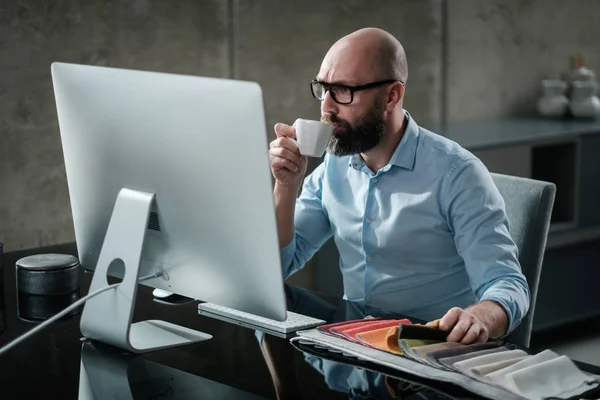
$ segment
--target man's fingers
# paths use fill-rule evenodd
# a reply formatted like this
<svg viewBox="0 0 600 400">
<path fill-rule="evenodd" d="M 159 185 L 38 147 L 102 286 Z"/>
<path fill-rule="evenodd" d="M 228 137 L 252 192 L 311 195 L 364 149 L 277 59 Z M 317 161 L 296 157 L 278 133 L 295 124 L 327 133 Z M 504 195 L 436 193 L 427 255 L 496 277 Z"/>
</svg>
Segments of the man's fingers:
<svg viewBox="0 0 600 400">
<path fill-rule="evenodd" d="M 480 335 L 482 328 L 478 323 L 473 323 L 469 328 L 465 334 L 460 342 L 463 344 L 471 344 L 477 341 Z"/>
<path fill-rule="evenodd" d="M 302 157 L 296 153 L 284 147 L 273 147 L 270 151 L 271 155 L 278 157 L 284 158 L 290 161 L 295 164 L 296 164 L 299 168 L 302 161 Z"/>
<path fill-rule="evenodd" d="M 285 158 L 279 157 L 273 157 L 271 164 L 273 170 L 280 170 L 285 168 L 294 172 L 296 172 L 299 170 L 299 166 L 294 163 L 291 161 Z"/>
<path fill-rule="evenodd" d="M 439 323 L 439 329 L 449 331 L 456 325 L 463 311 L 463 310 L 457 307 L 454 307 L 447 312 L 442 318 Z"/>
<path fill-rule="evenodd" d="M 476 341 L 478 343 L 484 343 L 488 341 L 489 337 L 489 331 L 485 328 L 483 328 L 480 333 L 479 336 Z"/>
<path fill-rule="evenodd" d="M 300 155 L 298 144 L 294 141 L 296 140 L 286 137 L 280 137 L 270 143 L 270 148 L 272 149 L 276 148 L 281 147 L 285 148 L 299 155 Z"/>
<path fill-rule="evenodd" d="M 275 132 L 278 138 L 285 137 L 296 139 L 296 135 L 295 128 L 286 124 L 281 123 L 277 123 L 274 127 Z"/>
<path fill-rule="evenodd" d="M 464 337 L 471 325 L 471 321 L 469 319 L 460 320 L 452 329 L 450 333 L 447 338 L 447 342 L 460 342 Z"/>
<path fill-rule="evenodd" d="M 448 311 L 440 321 L 439 328 L 449 332 L 447 339 L 448 342 L 459 342 L 463 344 L 469 344 L 477 342 L 486 342 L 489 337 L 489 332 L 485 325 L 469 312 L 457 307 L 454 307 Z"/>
</svg>

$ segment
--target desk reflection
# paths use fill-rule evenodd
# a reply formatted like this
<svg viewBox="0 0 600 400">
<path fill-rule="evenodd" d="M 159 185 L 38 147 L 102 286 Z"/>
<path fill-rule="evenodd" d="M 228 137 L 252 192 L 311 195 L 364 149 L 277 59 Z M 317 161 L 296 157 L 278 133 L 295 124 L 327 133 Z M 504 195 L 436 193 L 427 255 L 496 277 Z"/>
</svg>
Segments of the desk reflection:
<svg viewBox="0 0 600 400">
<path fill-rule="evenodd" d="M 222 399 L 265 400 L 263 398 L 229 386 L 145 359 L 143 356 L 125 352 L 87 339 L 82 345 L 80 371 L 79 390 L 78 400 L 100 400 L 159 399 L 181 400 L 206 398 L 218 400 Z"/>
</svg>

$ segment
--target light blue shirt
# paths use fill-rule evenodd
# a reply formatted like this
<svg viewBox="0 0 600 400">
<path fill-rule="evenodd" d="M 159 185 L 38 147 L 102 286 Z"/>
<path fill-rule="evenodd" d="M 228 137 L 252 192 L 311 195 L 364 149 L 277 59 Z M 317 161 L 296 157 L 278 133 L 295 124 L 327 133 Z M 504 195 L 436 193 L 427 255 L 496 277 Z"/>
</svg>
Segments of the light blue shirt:
<svg viewBox="0 0 600 400">
<path fill-rule="evenodd" d="M 422 128 L 406 113 L 409 122 L 403 137 L 388 165 L 375 173 L 369 169 L 359 155 L 338 157 L 327 154 L 321 164 L 305 179 L 302 192 L 296 202 L 294 239 L 280 251 L 285 278 L 301 268 L 329 238 L 333 237 L 339 251 L 345 298 L 352 301 L 363 301 L 369 305 L 427 320 L 439 319 L 453 306 L 464 308 L 479 301 L 492 300 L 500 304 L 507 312 L 510 332 L 517 326 L 528 310 L 530 297 L 528 285 L 519 265 L 517 248 L 510 236 L 504 202 L 493 182 L 489 172 L 478 158 L 454 142 Z"/>
</svg>

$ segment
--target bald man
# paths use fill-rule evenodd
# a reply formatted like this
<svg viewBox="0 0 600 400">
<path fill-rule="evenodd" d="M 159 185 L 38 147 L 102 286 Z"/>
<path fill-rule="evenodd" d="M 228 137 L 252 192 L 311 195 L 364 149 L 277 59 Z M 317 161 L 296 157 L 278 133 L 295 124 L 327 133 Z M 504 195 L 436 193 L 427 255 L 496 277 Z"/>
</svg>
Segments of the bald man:
<svg viewBox="0 0 600 400">
<path fill-rule="evenodd" d="M 485 166 L 472 154 L 454 142 L 420 127 L 403 107 L 408 71 L 405 53 L 400 43 L 386 31 L 370 28 L 357 31 L 337 41 L 325 56 L 316 79 L 311 82 L 313 96 L 321 102 L 321 120 L 334 126 L 334 131 L 323 162 L 306 178 L 307 159 L 298 152 L 294 127 L 281 123 L 275 125 L 276 139 L 270 145 L 270 163 L 275 182 L 274 194 L 284 276 L 289 276 L 301 268 L 332 235 L 340 254 L 340 268 L 343 275 L 345 298 L 427 320 L 441 319 L 440 328 L 451 331 L 447 340 L 465 343 L 481 342 L 509 334 L 527 313 L 529 305 L 529 289 L 518 262 L 517 249 L 509 233 L 504 203 Z"/>
</svg>

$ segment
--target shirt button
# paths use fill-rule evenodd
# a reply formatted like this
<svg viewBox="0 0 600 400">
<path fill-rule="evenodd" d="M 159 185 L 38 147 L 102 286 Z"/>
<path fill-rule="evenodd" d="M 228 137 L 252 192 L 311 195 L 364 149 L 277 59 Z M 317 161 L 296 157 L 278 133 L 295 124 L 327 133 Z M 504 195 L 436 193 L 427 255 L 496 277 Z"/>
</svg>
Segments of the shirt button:
<svg viewBox="0 0 600 400">
<path fill-rule="evenodd" d="M 367 218 L 366 221 L 367 224 L 370 224 L 372 222 L 370 218 Z"/>
<path fill-rule="evenodd" d="M 366 296 L 366 300 L 369 301 L 371 300 L 371 296 Z"/>
<path fill-rule="evenodd" d="M 373 183 L 377 183 L 378 179 L 376 178 L 374 178 L 373 181 Z"/>
<path fill-rule="evenodd" d="M 372 262 L 372 257 L 368 257 L 367 260 L 368 262 Z"/>
</svg>

